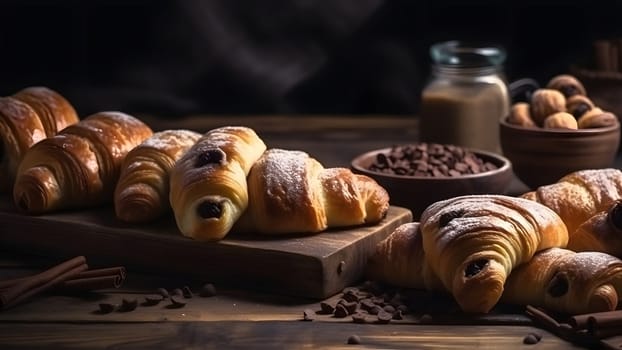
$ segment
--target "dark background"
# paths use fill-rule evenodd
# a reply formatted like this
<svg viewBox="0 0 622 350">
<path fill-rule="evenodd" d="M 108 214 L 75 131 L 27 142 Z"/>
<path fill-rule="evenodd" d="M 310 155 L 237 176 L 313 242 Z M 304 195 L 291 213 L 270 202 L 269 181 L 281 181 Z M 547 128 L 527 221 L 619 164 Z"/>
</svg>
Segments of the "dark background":
<svg viewBox="0 0 622 350">
<path fill-rule="evenodd" d="M 46 85 L 62 93 L 73 103 L 81 116 L 101 110 L 120 110 L 130 113 L 149 113 L 170 117 L 193 113 L 244 114 L 288 113 L 413 114 L 417 112 L 420 92 L 429 74 L 428 48 L 434 42 L 456 39 L 484 41 L 503 45 L 509 51 L 505 69 L 508 80 L 529 76 L 543 83 L 555 74 L 567 72 L 570 64 L 591 65 L 593 40 L 622 36 L 622 1 L 502 1 L 328 0 L 324 1 L 294 0 L 235 1 L 231 0 L 191 0 L 169 1 L 127 0 L 98 1 L 64 0 L 49 1 L 15 0 L 0 2 L 0 95 L 9 95 L 26 86 Z"/>
</svg>

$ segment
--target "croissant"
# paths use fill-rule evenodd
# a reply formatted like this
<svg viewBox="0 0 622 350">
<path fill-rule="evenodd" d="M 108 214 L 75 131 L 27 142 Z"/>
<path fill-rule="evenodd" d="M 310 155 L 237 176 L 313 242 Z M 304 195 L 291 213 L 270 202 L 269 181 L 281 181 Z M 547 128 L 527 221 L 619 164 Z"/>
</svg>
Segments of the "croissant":
<svg viewBox="0 0 622 350">
<path fill-rule="evenodd" d="M 606 253 L 618 257 L 622 257 L 622 198 L 613 202 L 607 209 L 597 213 L 583 223 L 570 235 L 569 244 L 567 248 L 577 252 L 584 251 L 597 251 Z"/>
<path fill-rule="evenodd" d="M 67 127 L 54 136 L 43 140 L 32 146 L 26 153 L 19 167 L 13 191 L 13 199 L 18 209 L 30 214 L 37 214 L 61 209 L 95 205 L 111 200 L 115 185 L 118 179 L 121 163 L 130 150 L 152 135 L 152 130 L 140 120 L 120 112 L 100 112 L 87 117 L 79 122 Z"/>
<path fill-rule="evenodd" d="M 389 196 L 386 190 L 369 177 L 355 174 L 347 168 L 324 168 L 321 163 L 302 151 L 278 149 L 268 149 L 253 166 L 248 177 L 248 187 L 250 202 L 248 209 L 235 229 L 239 231 L 247 231 L 251 229 L 256 232 L 267 234 L 312 233 L 323 231 L 329 228 L 377 223 L 385 217 L 389 206 Z"/>
<path fill-rule="evenodd" d="M 160 216 L 166 211 L 170 209 L 169 198 L 169 173 L 178 159 L 200 138 L 201 134 L 193 131 L 180 129 L 181 130 L 164 130 L 154 134 L 129 152 L 124 160 L 114 194 L 114 206 L 116 215 L 120 220 L 128 222 L 145 222 L 153 220 Z"/>
<path fill-rule="evenodd" d="M 420 289 L 431 291 L 437 290 L 446 291 L 441 282 L 428 264 L 423 248 L 422 237 L 418 222 L 409 222 L 399 226 L 386 238 L 377 244 L 374 252 L 367 261 L 365 276 L 370 280 L 386 283 L 398 287 Z"/>
<path fill-rule="evenodd" d="M 183 235 L 202 241 L 215 241 L 224 238 L 248 206 L 248 189 L 246 178 L 252 166 L 266 150 L 266 145 L 253 129 L 240 126 L 226 126 L 208 131 L 180 158 L 173 168 L 170 175 L 170 203 L 179 229 Z"/>
<path fill-rule="evenodd" d="M 420 219 L 423 247 L 429 264 L 447 289 L 465 312 L 487 313 L 498 301 L 502 294 L 505 281 L 513 268 L 530 260 L 537 251 L 552 247 L 563 247 L 567 244 L 568 234 L 566 227 L 558 215 L 544 205 L 524 199 L 500 195 L 471 195 L 452 198 L 434 203 L 424 210 Z"/>
<path fill-rule="evenodd" d="M 13 96 L 0 98 L 0 192 L 10 192 L 13 185 L 18 166 L 27 150 L 34 144 L 43 139 L 54 135 L 67 126 L 78 122 L 77 114 L 69 102 L 53 90 L 43 87 L 30 87 L 20 91 Z"/>
<path fill-rule="evenodd" d="M 525 193 L 521 197 L 541 203 L 550 208 L 558 214 L 566 225 L 570 234 L 568 248 L 573 250 L 580 246 L 582 250 L 596 250 L 602 247 L 597 242 L 595 246 L 586 245 L 589 240 L 584 232 L 576 235 L 575 233 L 582 224 L 598 213 L 607 211 L 615 201 L 622 198 L 622 171 L 612 168 L 592 169 L 576 171 L 563 177 L 556 183 L 538 187 L 536 190 Z M 591 239 L 592 243 L 597 241 Z"/>
<path fill-rule="evenodd" d="M 615 310 L 619 302 L 619 298 L 622 292 L 622 261 L 614 256 L 600 252 L 583 252 L 577 253 L 567 249 L 551 248 L 538 253 L 529 261 L 513 270 L 507 280 L 501 301 L 515 304 L 540 306 L 552 311 L 569 314 L 580 314 L 609 311 Z"/>
</svg>

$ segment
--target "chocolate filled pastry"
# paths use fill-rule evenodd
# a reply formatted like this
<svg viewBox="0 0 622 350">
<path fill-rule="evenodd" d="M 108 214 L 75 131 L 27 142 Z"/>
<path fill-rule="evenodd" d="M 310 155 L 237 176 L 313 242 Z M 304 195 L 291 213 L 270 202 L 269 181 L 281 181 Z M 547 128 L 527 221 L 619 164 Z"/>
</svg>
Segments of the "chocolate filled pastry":
<svg viewBox="0 0 622 350">
<path fill-rule="evenodd" d="M 576 171 L 565 176 L 555 183 L 538 187 L 533 191 L 525 193 L 521 197 L 541 203 L 555 211 L 563 220 L 569 230 L 569 249 L 592 250 L 600 250 L 612 243 L 612 241 L 622 242 L 622 235 L 612 234 L 602 234 L 602 227 L 598 228 L 600 232 L 590 229 L 588 225 L 583 227 L 581 232 L 576 233 L 580 226 L 597 214 L 607 212 L 616 201 L 622 198 L 622 171 L 612 168 L 594 169 Z"/>
<path fill-rule="evenodd" d="M 114 206 L 116 215 L 120 220 L 128 222 L 145 222 L 154 220 L 170 209 L 169 194 L 169 175 L 172 168 L 182 155 L 190 149 L 202 135 L 193 131 L 180 129 L 160 131 L 154 134 L 128 153 L 121 167 L 121 173 L 114 192 Z"/>
<path fill-rule="evenodd" d="M 253 129 L 241 126 L 227 126 L 208 131 L 180 158 L 173 168 L 170 175 L 170 203 L 179 229 L 183 235 L 201 241 L 216 241 L 225 237 L 248 206 L 248 188 L 246 178 L 252 166 L 266 150 L 266 145 Z"/>
<path fill-rule="evenodd" d="M 11 192 L 18 166 L 27 150 L 36 143 L 47 137 L 51 137 L 67 126 L 78 122 L 78 117 L 73 107 L 64 97 L 52 90 L 44 87 L 28 87 L 9 97 L 0 97 L 0 192 Z"/>
<path fill-rule="evenodd" d="M 324 168 L 321 163 L 304 152 L 295 150 L 269 149 L 263 155 L 253 166 L 248 177 L 248 184 L 250 203 L 247 210 L 235 229 L 241 231 L 252 231 L 265 234 L 316 233 L 331 228 L 377 223 L 384 218 L 389 207 L 389 194 L 370 177 L 355 174 L 347 168 Z"/>
<path fill-rule="evenodd" d="M 611 255 L 599 252 L 582 252 L 578 253 L 567 249 L 552 248 L 537 253 L 531 260 L 513 270 L 506 283 L 502 301 L 521 305 L 530 305 L 543 307 L 550 311 L 568 314 L 581 314 L 611 311 L 617 308 L 622 287 L 622 261 Z"/>
<path fill-rule="evenodd" d="M 565 247 L 568 240 L 568 232 L 561 218 L 553 211 L 545 206 L 530 200 L 502 195 L 471 195 L 457 197 L 437 202 L 429 206 L 421 215 L 420 226 L 425 254 L 429 265 L 463 310 L 467 312 L 486 313 L 498 302 L 503 292 L 506 279 L 514 268 L 530 260 L 536 252 L 553 247 Z"/>
<path fill-rule="evenodd" d="M 622 259 L 622 200 L 616 200 L 610 205 L 608 209 L 597 213 L 580 225 L 570 236 L 568 248 L 577 251 L 595 251 L 604 252 Z"/>
<path fill-rule="evenodd" d="M 419 289 L 431 291 L 446 291 L 442 284 L 427 262 L 423 248 L 422 237 L 418 222 L 410 222 L 399 226 L 386 238 L 377 244 L 374 252 L 368 260 L 365 273 L 369 280 L 381 282 L 397 287 Z"/>
<path fill-rule="evenodd" d="M 120 112 L 99 112 L 63 129 L 57 134 L 33 145 L 25 154 L 18 170 L 13 193 L 14 202 L 18 209 L 28 214 L 38 214 L 66 208 L 77 208 L 98 205 L 102 203 L 112 201 L 114 188 L 119 176 L 121 164 L 129 151 L 152 135 L 152 130 L 139 119 Z"/>
</svg>

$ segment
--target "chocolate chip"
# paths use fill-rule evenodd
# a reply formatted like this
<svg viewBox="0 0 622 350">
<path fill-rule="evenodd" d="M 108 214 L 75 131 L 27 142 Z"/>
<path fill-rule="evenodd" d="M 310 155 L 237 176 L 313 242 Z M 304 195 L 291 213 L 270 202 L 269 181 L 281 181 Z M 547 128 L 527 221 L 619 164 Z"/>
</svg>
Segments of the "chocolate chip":
<svg viewBox="0 0 622 350">
<path fill-rule="evenodd" d="M 165 298 L 168 298 L 170 295 L 166 288 L 158 288 L 155 292 Z"/>
<path fill-rule="evenodd" d="M 136 309 L 138 305 L 138 303 L 137 299 L 126 299 L 124 298 L 119 308 L 119 311 L 123 312 L 127 312 L 132 311 Z"/>
<path fill-rule="evenodd" d="M 309 309 L 305 309 L 303 312 L 303 320 L 306 321 L 313 321 L 315 317 L 315 313 L 313 310 Z"/>
<path fill-rule="evenodd" d="M 463 148 L 453 145 L 447 145 L 431 143 L 419 143 L 408 145 L 395 145 L 386 153 L 378 153 L 375 158 L 374 162 L 368 167 L 368 170 L 389 174 L 411 176 L 435 177 L 458 176 L 469 174 L 475 174 L 490 170 L 497 169 L 497 166 L 479 157 L 474 153 Z"/>
<path fill-rule="evenodd" d="M 179 297 L 181 296 L 178 295 L 171 295 L 170 299 L 171 303 L 171 304 L 168 305 L 167 308 L 180 308 L 185 306 L 186 305 L 186 301 Z"/>
<path fill-rule="evenodd" d="M 226 154 L 222 150 L 218 149 L 208 149 L 203 152 L 199 153 L 196 158 L 195 167 L 201 167 L 210 164 L 219 164 L 223 163 L 226 158 Z"/>
<path fill-rule="evenodd" d="M 321 311 L 319 311 L 323 314 L 332 314 L 335 310 L 335 306 L 327 302 L 321 302 L 320 305 Z"/>
<path fill-rule="evenodd" d="M 185 286 L 183 287 L 182 288 L 182 294 L 184 298 L 191 298 L 193 297 L 193 293 L 189 286 Z"/>
<path fill-rule="evenodd" d="M 367 311 L 371 310 L 376 304 L 370 299 L 364 299 L 360 301 L 360 307 L 363 309 Z"/>
<path fill-rule="evenodd" d="M 183 296 L 183 292 L 181 288 L 176 288 L 172 290 L 170 294 L 171 298 L 173 296 Z"/>
<path fill-rule="evenodd" d="M 361 344 L 361 340 L 359 336 L 357 335 L 350 335 L 347 340 L 347 344 Z"/>
<path fill-rule="evenodd" d="M 359 299 L 358 293 L 357 293 L 353 291 L 348 291 L 348 292 L 343 294 L 342 298 L 347 301 L 351 302 L 353 301 L 358 302 L 360 298 Z"/>
<path fill-rule="evenodd" d="M 165 298 L 160 294 L 151 294 L 153 295 L 149 295 L 145 296 L 145 300 L 142 304 L 142 305 L 147 306 L 151 306 L 159 304 Z"/>
<path fill-rule="evenodd" d="M 377 315 L 378 323 L 385 324 L 390 322 L 393 318 L 393 314 L 382 310 Z"/>
<path fill-rule="evenodd" d="M 203 285 L 199 293 L 199 296 L 204 297 L 212 297 L 216 295 L 217 293 L 215 286 L 211 283 L 207 283 Z"/>
<path fill-rule="evenodd" d="M 379 313 L 384 311 L 381 306 L 377 305 L 374 305 L 368 312 L 373 315 L 375 315 L 379 314 Z"/>
<path fill-rule="evenodd" d="M 343 318 L 349 315 L 348 311 L 344 305 L 342 304 L 338 304 L 335 308 L 334 314 L 333 315 L 338 318 Z"/>
<path fill-rule="evenodd" d="M 389 313 L 394 313 L 396 310 L 394 306 L 390 305 L 386 305 L 383 307 L 384 311 L 385 311 Z"/>
<path fill-rule="evenodd" d="M 354 323 L 359 323 L 357 324 L 366 323 L 366 316 L 364 313 L 360 312 L 354 312 L 356 313 L 352 314 L 352 319 Z"/>
<path fill-rule="evenodd" d="M 355 301 L 351 301 L 353 302 L 345 302 L 340 305 L 342 305 L 344 306 L 348 313 L 349 314 L 353 314 L 356 310 L 358 307 L 358 303 Z"/>
<path fill-rule="evenodd" d="M 541 336 L 534 333 L 530 333 L 523 338 L 523 343 L 526 344 L 531 345 L 536 344 L 541 340 Z"/>
<path fill-rule="evenodd" d="M 220 218 L 222 214 L 222 208 L 221 203 L 218 203 L 210 201 L 204 201 L 198 205 L 196 211 L 197 211 L 197 215 L 204 219 L 215 218 Z"/>
<path fill-rule="evenodd" d="M 117 307 L 115 304 L 107 303 L 100 303 L 99 306 L 99 312 L 102 313 L 109 313 L 113 312 L 116 308 Z"/>
</svg>

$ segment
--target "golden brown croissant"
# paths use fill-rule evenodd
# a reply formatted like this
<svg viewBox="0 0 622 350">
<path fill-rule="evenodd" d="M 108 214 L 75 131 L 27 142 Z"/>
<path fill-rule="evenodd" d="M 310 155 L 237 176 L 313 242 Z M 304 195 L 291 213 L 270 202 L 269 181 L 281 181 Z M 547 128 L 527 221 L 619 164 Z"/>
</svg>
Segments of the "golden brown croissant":
<svg viewBox="0 0 622 350">
<path fill-rule="evenodd" d="M 570 235 L 568 247 L 576 246 L 574 234 L 579 226 L 598 213 L 606 210 L 617 200 L 622 198 L 622 171 L 612 168 L 605 169 L 593 169 L 576 171 L 561 178 L 558 182 L 540 187 L 533 191 L 525 193 L 521 197 L 541 203 L 550 208 L 558 214 L 567 226 Z"/>
<path fill-rule="evenodd" d="M 432 291 L 437 290 L 442 291 L 446 291 L 441 282 L 433 271 L 425 258 L 422 241 L 422 236 L 419 230 L 420 223 L 416 222 L 410 222 L 399 226 L 385 239 L 377 244 L 375 251 L 369 259 L 366 268 L 366 277 L 371 280 L 386 283 L 398 287 L 420 289 Z"/>
<path fill-rule="evenodd" d="M 622 261 L 614 256 L 599 252 L 583 252 L 577 253 L 568 249 L 552 248 L 537 253 L 531 260 L 513 270 L 506 283 L 502 301 L 515 304 L 540 306 L 552 311 L 570 314 L 582 314 L 596 312 L 611 311 L 617 308 L 622 290 Z"/>
<path fill-rule="evenodd" d="M 422 214 L 420 221 L 423 245 L 428 263 L 465 312 L 488 312 L 498 301 L 502 294 L 505 281 L 513 268 L 530 260 L 537 251 L 552 247 L 566 247 L 568 235 L 566 227 L 558 215 L 550 209 L 538 203 L 524 199 L 500 195 L 472 195 L 456 197 L 431 204 Z"/>
<path fill-rule="evenodd" d="M 27 151 L 19 167 L 13 192 L 13 198 L 17 207 L 24 212 L 34 214 L 52 211 L 63 208 L 73 208 L 83 206 L 91 206 L 112 200 L 114 187 L 118 179 L 121 163 L 130 150 L 152 135 L 152 130 L 140 120 L 120 112 L 101 112 L 92 115 L 64 129 L 56 135 L 38 142 Z"/>
<path fill-rule="evenodd" d="M 622 257 L 622 199 L 613 202 L 607 209 L 597 213 L 583 223 L 570 235 L 569 244 L 567 248 L 578 252 L 583 251 L 597 251 L 606 253 L 618 257 Z"/>
<path fill-rule="evenodd" d="M 246 178 L 252 166 L 266 149 L 266 145 L 251 128 L 239 126 L 229 126 L 211 130 L 204 134 L 177 162 L 170 174 L 170 202 L 179 229 L 183 235 L 202 241 L 213 241 L 223 239 L 248 206 L 248 190 Z"/>
<path fill-rule="evenodd" d="M 70 125 L 77 123 L 79 120 L 76 112 L 73 106 L 60 94 L 46 87 L 36 86 L 25 88 L 15 93 L 12 97 L 30 105 L 39 117 L 45 129 L 47 137 L 53 136 L 61 130 Z"/>
<path fill-rule="evenodd" d="M 269 234 L 304 233 L 316 233 L 331 228 L 376 223 L 383 219 L 389 207 L 389 197 L 387 191 L 367 176 L 354 174 L 347 168 L 324 168 L 321 163 L 304 152 L 295 150 L 269 149 L 263 155 L 253 166 L 248 177 L 248 187 L 250 202 L 248 209 L 235 230 L 246 231 L 251 229 L 255 232 Z"/>
<path fill-rule="evenodd" d="M 200 138 L 202 134 L 189 130 L 179 129 L 161 131 L 154 134 L 129 152 L 124 160 L 114 194 L 114 205 L 117 218 L 127 222 L 144 222 L 154 220 L 170 208 L 169 199 L 169 173 L 179 158 Z"/>
<path fill-rule="evenodd" d="M 78 122 L 78 118 L 71 104 L 59 94 L 45 87 L 31 87 L 22 90 L 10 97 L 0 97 L 0 192 L 11 192 L 17 170 L 24 154 L 32 145 L 43 139 L 54 135 L 60 130 L 67 126 Z"/>
</svg>

